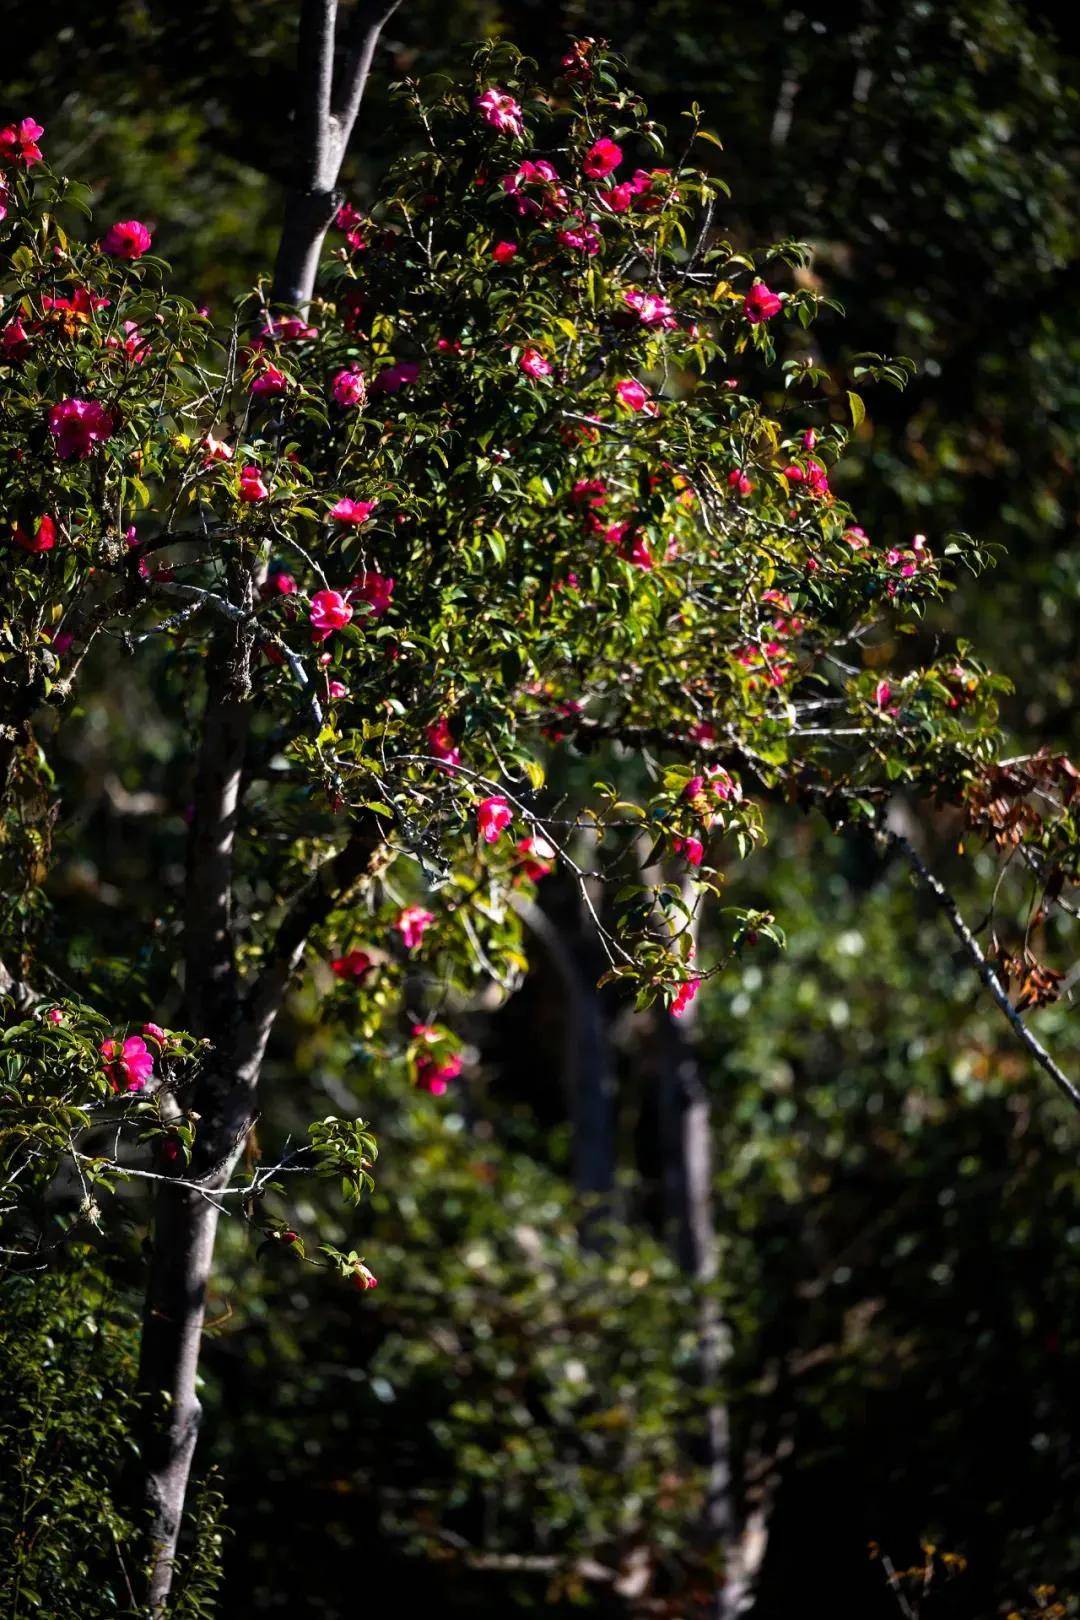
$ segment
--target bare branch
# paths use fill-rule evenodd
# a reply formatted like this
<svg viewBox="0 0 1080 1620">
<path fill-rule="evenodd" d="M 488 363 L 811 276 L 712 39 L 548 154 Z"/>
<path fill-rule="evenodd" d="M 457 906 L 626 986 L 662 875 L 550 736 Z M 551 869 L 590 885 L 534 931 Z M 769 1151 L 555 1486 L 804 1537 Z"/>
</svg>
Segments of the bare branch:
<svg viewBox="0 0 1080 1620">
<path fill-rule="evenodd" d="M 907 838 L 895 832 L 888 831 L 883 834 L 890 846 L 901 850 L 920 884 L 934 895 L 945 914 L 953 931 L 990 993 L 1022 1044 L 1074 1108 L 1080 1111 L 1080 1092 L 1028 1027 L 1019 1011 L 1013 1006 L 1001 981 L 961 914 L 956 901 L 940 881 L 929 869 Z"/>
</svg>

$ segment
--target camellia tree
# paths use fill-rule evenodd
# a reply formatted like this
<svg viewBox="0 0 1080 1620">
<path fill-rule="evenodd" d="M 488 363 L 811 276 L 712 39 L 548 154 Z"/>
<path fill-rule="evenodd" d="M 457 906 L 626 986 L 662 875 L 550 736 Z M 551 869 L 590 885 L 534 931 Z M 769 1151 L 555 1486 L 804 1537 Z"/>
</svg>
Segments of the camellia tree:
<svg viewBox="0 0 1080 1620">
<path fill-rule="evenodd" d="M 802 274 L 805 250 L 787 241 L 752 260 L 723 241 L 723 188 L 691 167 L 695 142 L 714 141 L 694 107 L 670 150 L 601 43 L 575 41 L 552 89 L 507 45 L 481 49 L 467 82 L 398 87 L 405 150 L 367 214 L 335 195 L 337 173 L 378 39 L 377 22 L 335 54 L 335 5 L 308 0 L 302 21 L 298 174 L 274 281 L 245 298 L 227 330 L 172 291 L 145 224 L 121 220 L 86 242 L 73 234 L 85 193 L 49 171 L 41 126 L 28 117 L 0 131 L 3 188 L 0 437 L 4 448 L 3 789 L 6 1206 L 13 1263 L 49 1256 L 120 1181 L 153 1188 L 153 1226 L 141 1347 L 141 1464 L 149 1513 L 146 1604 L 165 1610 L 198 1426 L 197 1361 L 219 1213 L 234 1207 L 304 1260 L 302 1237 L 264 1205 L 303 1170 L 336 1177 L 357 1201 L 370 1184 L 376 1141 L 363 1120 L 325 1118 L 258 1168 L 247 1161 L 268 1038 L 295 977 L 317 960 L 364 1038 L 409 1083 L 439 1098 L 462 1072 L 451 1009 L 478 982 L 512 990 L 524 966 L 520 934 L 530 888 L 562 864 L 592 917 L 613 981 L 680 1014 L 736 956 L 781 933 L 771 914 L 725 906 L 718 859 L 745 856 L 763 836 L 768 803 L 783 800 L 890 840 L 941 900 L 957 937 L 1031 1054 L 1075 1105 L 1080 1098 L 1008 998 L 1008 985 L 910 842 L 885 819 L 894 795 L 949 806 L 1033 873 L 1046 908 L 1076 879 L 1072 766 L 1046 753 L 999 764 L 995 676 L 963 645 L 920 661 L 919 614 L 986 554 L 963 535 L 883 550 L 830 491 L 830 472 L 863 408 L 856 384 L 903 384 L 904 365 L 866 355 L 844 391 L 815 362 L 811 331 L 821 300 Z M 184 904 L 133 950 L 127 1003 L 98 1006 L 84 962 L 66 957 L 64 913 L 42 891 L 58 814 L 49 757 L 85 671 L 116 663 L 124 681 L 152 678 L 178 750 L 192 749 Z M 1025 948 L 1007 967 L 1023 979 L 1020 1007 L 1052 997 L 1055 976 Z M 376 1285 L 364 1256 L 324 1244 L 310 1257 L 365 1290 Z M 148 1001 L 163 967 L 183 989 L 173 1030 Z M 877 659 L 883 626 L 910 634 L 911 658 L 890 672 Z M 558 755 L 599 756 L 602 780 L 580 765 L 546 786 Z M 55 1231 L 56 1177 L 77 1191 Z M 713 903 L 698 955 L 698 913 Z"/>
</svg>

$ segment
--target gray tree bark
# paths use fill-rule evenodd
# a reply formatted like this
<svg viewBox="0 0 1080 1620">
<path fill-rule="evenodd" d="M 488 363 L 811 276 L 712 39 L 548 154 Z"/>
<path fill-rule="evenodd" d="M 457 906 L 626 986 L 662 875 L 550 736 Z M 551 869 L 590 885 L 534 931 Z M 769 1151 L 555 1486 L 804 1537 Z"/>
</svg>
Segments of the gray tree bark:
<svg viewBox="0 0 1080 1620">
<path fill-rule="evenodd" d="M 298 92 L 296 112 L 297 158 L 293 182 L 288 192 L 271 293 L 273 303 L 305 309 L 313 294 L 323 240 L 341 202 L 337 189 L 341 166 L 364 94 L 381 33 L 401 4 L 401 0 L 383 6 L 358 3 L 344 31 L 345 37 L 339 54 L 337 0 L 302 0 L 298 56 Z"/>
</svg>

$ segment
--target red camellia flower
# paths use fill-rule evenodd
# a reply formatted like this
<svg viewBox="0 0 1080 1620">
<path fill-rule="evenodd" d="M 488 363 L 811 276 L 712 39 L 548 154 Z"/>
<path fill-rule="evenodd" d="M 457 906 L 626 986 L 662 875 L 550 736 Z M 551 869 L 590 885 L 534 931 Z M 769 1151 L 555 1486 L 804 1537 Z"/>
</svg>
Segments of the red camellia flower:
<svg viewBox="0 0 1080 1620">
<path fill-rule="evenodd" d="M 421 1051 L 413 1057 L 417 1086 L 435 1096 L 444 1095 L 449 1081 L 457 1078 L 462 1071 L 463 1061 L 460 1053 L 446 1051 L 447 1034 L 436 1026 L 417 1023 L 412 1026 L 411 1032 L 414 1040 L 443 1051 Z"/>
<path fill-rule="evenodd" d="M 805 469 L 796 464 L 783 468 L 783 475 L 791 483 L 805 485 L 808 492 L 812 497 L 824 499 L 830 495 L 830 488 L 825 468 L 817 460 L 810 459 Z"/>
<path fill-rule="evenodd" d="M 681 1017 L 697 995 L 701 982 L 700 978 L 695 977 L 684 981 L 679 988 L 671 1006 L 672 1017 Z"/>
<path fill-rule="evenodd" d="M 443 717 L 428 725 L 425 731 L 425 737 L 429 750 L 436 758 L 450 765 L 460 764 L 460 749 L 455 745 L 447 718 Z"/>
<path fill-rule="evenodd" d="M 600 479 L 577 480 L 571 491 L 571 499 L 576 505 L 592 509 L 602 508 L 606 502 L 608 491 L 606 483 Z"/>
<path fill-rule="evenodd" d="M 344 526 L 359 527 L 367 521 L 377 506 L 377 502 L 358 501 L 342 496 L 328 512 L 328 518 L 336 523 Z"/>
<path fill-rule="evenodd" d="M 553 368 L 551 364 L 539 350 L 531 346 L 525 348 L 519 358 L 519 368 L 532 378 L 537 379 L 551 375 Z"/>
<path fill-rule="evenodd" d="M 287 392 L 290 385 L 287 377 L 277 368 L 271 365 L 265 365 L 258 371 L 251 384 L 250 393 L 256 397 L 270 397 L 279 396 Z"/>
<path fill-rule="evenodd" d="M 616 384 L 615 392 L 621 405 L 634 412 L 644 412 L 649 415 L 657 415 L 659 410 L 658 403 L 652 398 L 650 390 L 637 379 L 625 379 Z"/>
<path fill-rule="evenodd" d="M 753 492 L 754 486 L 747 474 L 742 469 L 733 469 L 728 474 L 727 480 L 729 487 L 741 496 L 747 496 Z"/>
<path fill-rule="evenodd" d="M 520 138 L 524 135 L 521 106 L 513 97 L 495 87 L 491 87 L 474 99 L 473 105 L 487 123 L 499 132 Z"/>
<path fill-rule="evenodd" d="M 613 172 L 622 161 L 623 156 L 622 149 L 610 138 L 602 137 L 595 142 L 586 155 L 582 163 L 583 172 L 590 178 L 597 179 L 605 177 Z"/>
<path fill-rule="evenodd" d="M 672 838 L 672 846 L 676 854 L 682 854 L 688 863 L 694 867 L 700 867 L 704 853 L 704 847 L 701 840 L 693 836 L 686 837 L 676 836 Z"/>
<path fill-rule="evenodd" d="M 753 326 L 768 320 L 780 312 L 783 306 L 780 297 L 769 289 L 765 283 L 759 280 L 755 282 L 745 296 L 743 309 L 747 319 Z"/>
<path fill-rule="evenodd" d="M 360 1291 L 368 1291 L 378 1286 L 378 1280 L 372 1271 L 362 1262 L 357 1261 L 354 1265 L 352 1280 L 354 1287 Z"/>
<path fill-rule="evenodd" d="M 113 435 L 114 425 L 112 415 L 99 401 L 67 398 L 52 407 L 49 417 L 49 429 L 56 442 L 57 455 L 63 460 L 88 458 L 95 446 L 108 440 Z"/>
<path fill-rule="evenodd" d="M 362 407 L 366 400 L 367 393 L 364 373 L 357 365 L 349 369 L 338 372 L 331 380 L 330 390 L 333 400 L 342 408 Z"/>
<path fill-rule="evenodd" d="M 359 982 L 368 974 L 373 966 L 372 958 L 364 951 L 354 948 L 341 957 L 332 959 L 330 963 L 332 972 L 338 977 Z"/>
<path fill-rule="evenodd" d="M 250 464 L 244 466 L 241 471 L 238 492 L 239 499 L 246 503 L 256 503 L 268 498 L 269 490 L 263 479 L 260 467 Z"/>
<path fill-rule="evenodd" d="M 410 951 L 416 948 L 421 944 L 425 931 L 435 920 L 434 914 L 420 906 L 408 906 L 401 911 L 394 924 L 402 939 L 405 948 Z"/>
<path fill-rule="evenodd" d="M 19 362 L 27 358 L 31 352 L 31 346 L 28 335 L 19 316 L 15 316 L 0 332 L 0 355 L 5 361 Z"/>
<path fill-rule="evenodd" d="M 53 548 L 56 540 L 56 527 L 52 517 L 45 515 L 39 519 L 33 534 L 29 533 L 18 524 L 14 529 L 12 537 L 15 543 L 27 552 L 40 553 Z"/>
<path fill-rule="evenodd" d="M 361 573 L 352 581 L 347 594 L 349 599 L 367 603 L 370 609 L 368 617 L 376 618 L 385 613 L 391 604 L 394 587 L 394 579 L 373 570 Z"/>
<path fill-rule="evenodd" d="M 11 124 L 0 129 L 0 161 L 22 165 L 28 167 L 42 159 L 42 153 L 37 143 L 45 128 L 32 118 L 27 117 L 15 124 Z"/>
<path fill-rule="evenodd" d="M 509 826 L 512 820 L 512 811 L 506 799 L 501 796 L 491 796 L 481 801 L 476 810 L 478 831 L 481 838 L 489 844 L 495 843 L 503 830 Z"/>
<path fill-rule="evenodd" d="M 152 240 L 150 230 L 142 222 L 135 220 L 115 222 L 102 237 L 101 248 L 102 252 L 111 257 L 129 261 L 134 261 L 142 257 L 150 248 Z"/>
<path fill-rule="evenodd" d="M 492 250 L 492 257 L 495 263 L 502 265 L 512 262 L 519 250 L 516 243 L 508 241 L 499 241 Z"/>
<path fill-rule="evenodd" d="M 314 634 L 313 639 L 318 643 L 325 641 L 331 634 L 347 625 L 353 617 L 353 611 L 345 596 L 334 590 L 322 590 L 313 595 L 309 616 Z"/>
<path fill-rule="evenodd" d="M 412 384 L 417 380 L 421 368 L 419 362 L 411 361 L 396 363 L 383 369 L 374 379 L 372 385 L 372 392 L 381 392 L 395 394 L 403 388 Z"/>
<path fill-rule="evenodd" d="M 318 329 L 304 321 L 301 317 L 293 315 L 283 316 L 270 315 L 261 330 L 260 337 L 254 342 L 253 347 L 260 347 L 267 341 L 292 342 L 315 339 L 318 335 Z"/>
<path fill-rule="evenodd" d="M 555 853 L 554 848 L 544 840 L 530 835 L 517 841 L 516 849 L 520 857 L 520 871 L 523 877 L 533 883 L 537 883 L 552 872 Z"/>
<path fill-rule="evenodd" d="M 232 460 L 234 453 L 233 448 L 226 443 L 215 438 L 212 434 L 208 433 L 203 440 L 204 459 L 202 465 L 204 470 L 213 466 L 215 462 Z"/>
<path fill-rule="evenodd" d="M 105 1060 L 106 1072 L 114 1090 L 132 1092 L 142 1090 L 153 1072 L 153 1058 L 141 1037 L 132 1036 L 121 1042 L 114 1039 L 107 1039 L 101 1044 L 100 1053 Z"/>
<path fill-rule="evenodd" d="M 266 580 L 260 589 L 260 594 L 266 599 L 271 599 L 275 596 L 290 596 L 296 593 L 297 585 L 294 577 L 282 568 L 275 568 L 268 575 Z"/>
</svg>

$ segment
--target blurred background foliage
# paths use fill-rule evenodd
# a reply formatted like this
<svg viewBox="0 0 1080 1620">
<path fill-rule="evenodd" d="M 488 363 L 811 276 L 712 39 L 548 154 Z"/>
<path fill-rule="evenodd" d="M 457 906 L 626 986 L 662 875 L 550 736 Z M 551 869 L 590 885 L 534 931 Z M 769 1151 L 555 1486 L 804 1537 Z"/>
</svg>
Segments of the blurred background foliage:
<svg viewBox="0 0 1080 1620">
<path fill-rule="evenodd" d="M 228 1221 L 205 1361 L 208 1434 L 227 1504 L 225 1613 L 352 1616 L 376 1589 L 441 1613 L 682 1613 L 709 1560 L 690 1556 L 704 1491 L 685 1439 L 700 1423 L 695 1289 L 673 1259 L 664 1193 L 661 1017 L 594 997 L 595 1053 L 616 1081 L 617 1184 L 601 1234 L 581 1243 L 567 1074 L 567 989 L 538 933 L 527 986 L 506 1005 L 470 1008 L 467 1082 L 450 1102 L 409 1095 L 399 1076 L 377 1074 L 346 1016 L 309 985 L 276 1038 L 262 1133 L 274 1142 L 318 1113 L 363 1112 L 381 1139 L 376 1198 L 354 1224 L 324 1187 L 306 1188 L 288 1215 L 303 1233 L 362 1250 L 381 1280 L 376 1294 L 353 1294 L 272 1242 L 252 1267 L 248 1228 Z M 768 1528 L 756 1615 L 897 1613 L 871 1540 L 906 1566 L 924 1537 L 967 1558 L 967 1571 L 932 1582 L 926 1613 L 973 1616 L 1032 1606 L 1038 1582 L 1080 1583 L 1076 1435 L 1080 1230 L 1075 1125 L 1006 1039 L 935 917 L 874 851 L 773 813 L 770 844 L 731 878 L 730 902 L 774 910 L 788 935 L 787 952 L 753 951 L 702 997 L 694 1048 L 712 1111 L 719 1298 L 733 1345 L 721 1389 L 743 1475 L 767 1480 Z M 1017 686 L 1006 715 L 1018 742 L 1076 748 L 1080 358 L 1077 184 L 1079 28 L 1048 5 L 988 0 L 732 5 L 725 0 L 407 1 L 392 22 L 350 159 L 350 193 L 360 205 L 396 146 L 387 83 L 453 65 L 467 40 L 500 33 L 552 66 L 571 31 L 610 38 L 673 136 L 683 107 L 697 99 L 725 145 L 712 159 L 734 191 L 723 229 L 749 244 L 802 235 L 816 245 L 813 275 L 848 311 L 814 329 L 822 360 L 840 380 L 856 351 L 912 355 L 919 373 L 905 395 L 873 396 L 842 485 L 870 533 L 899 541 L 960 526 L 1006 549 L 997 570 L 954 598 L 935 628 L 969 636 Z M 105 215 L 148 219 L 183 291 L 223 307 L 271 264 L 287 165 L 296 7 L 281 0 L 130 0 L 35 10 L 5 2 L 9 110 L 44 121 L 55 167 L 90 180 Z M 70 861 L 61 829 L 53 886 L 81 908 L 87 957 L 114 994 L 123 985 L 132 905 L 150 937 L 181 877 L 187 761 L 171 753 L 148 679 L 91 683 L 62 752 L 64 811 L 98 859 Z M 24 1375 L 44 1337 L 71 1344 L 69 1367 L 122 1403 L 69 1437 L 105 1466 L 131 1372 L 122 1327 L 96 1329 L 89 1373 L 87 1315 L 119 1324 L 135 1296 L 146 1208 L 133 1196 L 125 1225 L 106 1228 L 93 1271 L 71 1270 L 4 1346 L 9 1380 Z M 1076 1071 L 1074 1023 L 1067 997 L 1037 1025 Z M 946 868 L 955 826 L 931 832 Z M 566 931 L 555 879 L 544 912 Z M 571 949 L 571 967 L 588 997 L 588 965 Z M 167 1021 L 172 986 L 145 1013 Z"/>
</svg>

